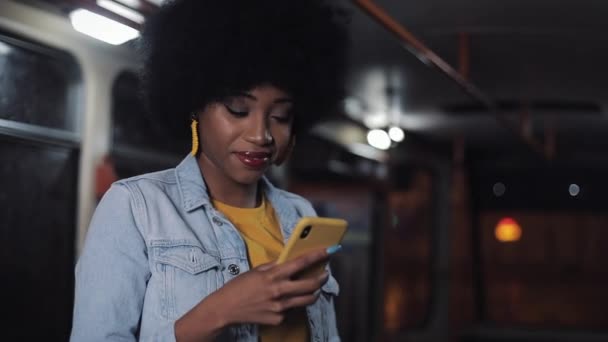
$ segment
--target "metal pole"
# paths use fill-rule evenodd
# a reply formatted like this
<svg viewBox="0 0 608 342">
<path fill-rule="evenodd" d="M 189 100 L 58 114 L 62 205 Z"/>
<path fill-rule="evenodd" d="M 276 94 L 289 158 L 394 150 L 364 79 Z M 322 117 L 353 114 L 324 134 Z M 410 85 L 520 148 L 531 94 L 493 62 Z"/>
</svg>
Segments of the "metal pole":
<svg viewBox="0 0 608 342">
<path fill-rule="evenodd" d="M 484 104 L 493 115 L 495 116 L 496 120 L 517 136 L 533 150 L 540 155 L 544 156 L 544 145 L 531 137 L 524 136 L 519 130 L 517 126 L 507 120 L 505 116 L 500 113 L 494 101 L 480 90 L 477 86 L 470 82 L 461 74 L 418 39 L 408 30 L 394 19 L 380 7 L 370 0 L 352 0 L 356 5 L 390 32 L 396 36 L 403 43 L 405 48 L 413 54 L 426 65 L 430 65 L 434 66 L 455 82 L 476 100 Z"/>
</svg>

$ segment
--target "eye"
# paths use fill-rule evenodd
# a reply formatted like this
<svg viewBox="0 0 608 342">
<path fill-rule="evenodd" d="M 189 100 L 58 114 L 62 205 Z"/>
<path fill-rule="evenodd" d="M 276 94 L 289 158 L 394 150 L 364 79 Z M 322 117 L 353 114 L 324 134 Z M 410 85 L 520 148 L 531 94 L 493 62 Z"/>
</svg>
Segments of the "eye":
<svg viewBox="0 0 608 342">
<path fill-rule="evenodd" d="M 293 116 L 290 108 L 281 108 L 283 109 L 273 111 L 270 116 L 271 118 L 280 123 L 288 123 L 292 121 Z"/>
<path fill-rule="evenodd" d="M 271 116 L 273 119 L 280 123 L 289 123 L 291 120 L 291 116 L 289 115 L 275 115 Z"/>
<path fill-rule="evenodd" d="M 223 104 L 227 111 L 231 113 L 233 116 L 238 117 L 246 117 L 249 113 L 248 109 L 234 108 L 229 105 L 224 103 L 225 104 Z"/>
</svg>

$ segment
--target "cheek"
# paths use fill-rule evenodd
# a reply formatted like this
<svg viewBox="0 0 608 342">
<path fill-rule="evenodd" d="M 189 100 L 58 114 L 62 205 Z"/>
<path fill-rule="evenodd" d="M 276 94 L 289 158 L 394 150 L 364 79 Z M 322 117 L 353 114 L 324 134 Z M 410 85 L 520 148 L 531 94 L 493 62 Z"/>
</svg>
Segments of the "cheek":
<svg viewBox="0 0 608 342">
<path fill-rule="evenodd" d="M 291 136 L 291 127 L 279 127 L 275 129 L 274 129 L 272 134 L 273 138 L 275 141 L 276 146 L 279 152 L 282 152 L 287 149 Z"/>
<path fill-rule="evenodd" d="M 211 141 L 212 143 L 213 139 L 208 132 L 208 130 L 200 127 L 202 126 L 199 124 L 198 134 L 201 147 L 208 147 Z"/>
<path fill-rule="evenodd" d="M 222 146 L 226 147 L 233 138 L 235 134 L 233 125 L 231 124 L 215 113 L 209 113 L 208 116 L 199 122 L 199 141 L 203 150 L 216 147 L 214 146 Z"/>
</svg>

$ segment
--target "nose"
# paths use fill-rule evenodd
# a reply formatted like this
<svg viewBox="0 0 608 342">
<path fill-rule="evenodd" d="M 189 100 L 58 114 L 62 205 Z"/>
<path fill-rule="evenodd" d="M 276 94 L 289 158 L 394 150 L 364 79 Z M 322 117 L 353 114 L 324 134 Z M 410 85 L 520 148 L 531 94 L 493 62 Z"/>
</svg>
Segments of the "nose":
<svg viewBox="0 0 608 342">
<path fill-rule="evenodd" d="M 258 114 L 254 114 L 250 116 L 253 119 L 248 123 L 248 127 L 246 131 L 245 138 L 247 141 L 254 144 L 263 146 L 271 144 L 273 140 L 269 125 L 269 121 L 266 117 L 266 115 Z"/>
</svg>

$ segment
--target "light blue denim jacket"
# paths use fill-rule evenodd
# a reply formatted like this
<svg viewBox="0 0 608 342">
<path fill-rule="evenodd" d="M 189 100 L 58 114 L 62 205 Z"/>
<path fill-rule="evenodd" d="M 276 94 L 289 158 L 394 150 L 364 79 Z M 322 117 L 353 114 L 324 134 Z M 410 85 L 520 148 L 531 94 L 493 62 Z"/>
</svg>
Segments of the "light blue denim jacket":
<svg viewBox="0 0 608 342">
<path fill-rule="evenodd" d="M 174 169 L 142 175 L 115 183 L 100 202 L 93 217 L 82 253 L 76 267 L 76 282 L 73 325 L 70 341 L 175 341 L 174 322 L 204 298 L 235 277 L 250 269 L 244 242 L 236 228 L 212 206 L 195 157 L 188 156 Z M 331 275 L 323 287 L 318 302 L 306 308 L 312 341 L 339 341 L 332 298 L 338 294 L 338 284 Z M 287 240 L 300 217 L 316 215 L 308 201 L 297 195 L 275 188 L 264 178 L 262 182 L 265 193 L 275 210 L 285 240 Z M 258 341 L 257 325 L 229 326 L 217 340 L 224 341 Z"/>
</svg>

